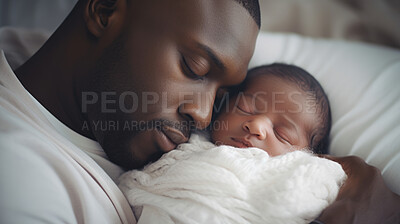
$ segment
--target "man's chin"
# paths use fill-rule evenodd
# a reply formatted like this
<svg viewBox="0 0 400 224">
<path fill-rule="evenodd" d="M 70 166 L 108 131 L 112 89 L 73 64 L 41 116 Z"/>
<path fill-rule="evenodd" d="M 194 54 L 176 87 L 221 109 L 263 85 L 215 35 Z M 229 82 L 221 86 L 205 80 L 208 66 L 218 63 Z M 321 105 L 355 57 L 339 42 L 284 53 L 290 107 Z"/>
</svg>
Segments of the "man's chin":
<svg viewBox="0 0 400 224">
<path fill-rule="evenodd" d="M 140 169 L 149 163 L 158 160 L 162 156 L 163 152 L 158 149 L 155 143 L 154 130 L 148 130 L 137 133 L 128 135 L 124 133 L 119 133 L 119 135 L 113 136 L 106 136 L 109 138 L 105 138 L 103 148 L 110 160 L 110 161 L 127 170 L 136 169 Z"/>
<path fill-rule="evenodd" d="M 116 164 L 126 170 L 139 169 L 143 168 L 146 165 L 159 159 L 162 155 L 162 153 L 155 153 L 151 155 L 146 158 L 139 158 L 133 154 L 131 153 L 123 153 L 116 155 L 117 154 L 111 155 L 109 157 L 111 162 L 115 163 Z"/>
</svg>

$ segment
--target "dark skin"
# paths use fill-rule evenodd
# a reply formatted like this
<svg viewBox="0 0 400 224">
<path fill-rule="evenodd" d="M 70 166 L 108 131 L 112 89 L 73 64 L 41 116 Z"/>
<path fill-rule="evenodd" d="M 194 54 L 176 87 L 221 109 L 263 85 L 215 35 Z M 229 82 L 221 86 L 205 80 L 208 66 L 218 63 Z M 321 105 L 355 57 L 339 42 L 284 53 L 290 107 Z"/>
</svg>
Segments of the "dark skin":
<svg viewBox="0 0 400 224">
<path fill-rule="evenodd" d="M 336 201 L 323 211 L 318 220 L 322 221 L 326 224 L 346 223 L 359 224 L 396 224 L 400 223 L 400 196 L 392 192 L 385 184 L 380 171 L 376 168 L 367 164 L 361 159 L 355 156 L 343 157 L 337 157 L 326 155 L 321 156 L 335 161 L 341 164 L 348 177 L 346 181 L 340 190 Z"/>
<path fill-rule="evenodd" d="M 16 71 L 18 77 L 29 92 L 56 117 L 73 130 L 100 143 L 111 161 L 127 169 L 139 168 L 187 139 L 191 128 L 205 128 L 210 122 L 213 102 L 220 88 L 240 83 L 244 79 L 249 61 L 252 56 L 258 31 L 256 23 L 242 6 L 231 0 L 148 0 L 144 1 L 108 0 L 84 0 L 79 2 L 72 12 L 60 27 L 37 53 Z M 350 175 L 337 200 L 321 214 L 320 220 L 330 223 L 338 223 L 331 220 L 341 219 L 345 223 L 378 223 L 400 211 L 400 199 L 386 188 L 379 172 L 353 157 L 334 158 L 340 163 Z M 84 95 L 88 92 L 96 94 L 100 97 L 102 93 L 113 93 L 109 100 L 117 100 L 125 93 L 136 93 L 139 101 L 127 100 L 122 103 L 126 108 L 139 105 L 137 110 L 128 113 L 116 103 L 112 112 L 106 112 L 102 106 L 103 99 L 88 105 L 83 111 Z M 161 122 L 161 127 L 112 131 L 98 131 L 92 123 L 100 121 L 143 121 L 147 123 Z M 161 97 L 166 93 L 167 99 L 158 101 L 144 94 L 146 92 Z M 375 222 L 361 222 L 353 217 L 369 217 L 370 213 Z M 379 205 L 385 209 L 378 209 L 370 202 L 371 198 L 380 201 Z M 356 208 L 350 207 L 355 202 L 360 206 Z M 85 123 L 89 124 L 87 129 L 83 128 Z M 366 188 L 365 181 L 371 184 Z"/>
<path fill-rule="evenodd" d="M 72 14 L 56 33 L 34 57 L 20 68 L 16 72 L 27 89 L 60 120 L 76 132 L 96 140 L 101 144 L 111 161 L 127 169 L 139 168 L 164 153 L 174 149 L 176 145 L 187 140 L 190 128 L 204 128 L 210 123 L 212 108 L 215 96 L 219 88 L 240 83 L 244 79 L 249 61 L 253 53 L 258 30 L 256 23 L 243 7 L 231 0 L 213 1 L 178 1 L 174 0 L 162 1 L 130 1 L 120 0 L 110 6 L 100 0 L 79 2 Z M 87 92 L 94 93 L 100 98 L 103 93 L 115 93 L 116 105 L 111 105 L 113 112 L 105 112 L 101 99 L 96 103 L 87 105 L 87 112 L 83 113 L 84 96 Z M 135 127 L 113 131 L 102 131 L 94 128 L 94 122 L 118 121 L 121 125 L 136 122 L 145 122 L 150 124 L 148 128 Z M 132 97 L 124 97 L 124 107 L 119 106 L 119 97 L 132 93 L 136 94 L 139 102 L 133 102 Z M 167 139 L 160 129 L 172 130 L 169 136 L 172 140 Z M 137 105 L 141 105 L 133 112 L 123 112 L 124 108 L 132 108 Z M 41 66 L 41 61 L 48 61 L 51 66 Z M 165 124 L 160 127 L 152 128 L 157 122 Z M 82 129 L 86 120 L 90 128 Z M 224 12 L 225 16 L 221 17 L 220 12 Z M 38 76 L 32 77 L 33 71 Z M 178 12 L 171 15 L 171 11 Z"/>
</svg>

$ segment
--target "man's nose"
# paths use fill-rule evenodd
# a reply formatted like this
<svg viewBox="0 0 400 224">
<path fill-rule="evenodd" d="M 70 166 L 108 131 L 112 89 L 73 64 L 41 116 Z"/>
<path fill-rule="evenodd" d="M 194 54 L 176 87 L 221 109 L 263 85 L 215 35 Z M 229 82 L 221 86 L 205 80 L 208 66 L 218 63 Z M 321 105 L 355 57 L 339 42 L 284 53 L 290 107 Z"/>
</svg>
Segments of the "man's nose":
<svg viewBox="0 0 400 224">
<path fill-rule="evenodd" d="M 249 120 L 245 122 L 244 122 L 242 127 L 245 131 L 253 136 L 257 137 L 260 140 L 265 140 L 268 136 L 271 129 L 272 131 L 272 123 L 270 119 L 266 117 L 262 116 Z"/>
<path fill-rule="evenodd" d="M 194 126 L 198 129 L 204 129 L 210 124 L 211 120 L 213 106 L 215 98 L 216 90 L 211 90 L 213 91 L 198 93 L 200 94 L 195 94 L 191 100 L 186 100 L 180 105 L 178 109 L 180 114 L 194 122 Z"/>
</svg>

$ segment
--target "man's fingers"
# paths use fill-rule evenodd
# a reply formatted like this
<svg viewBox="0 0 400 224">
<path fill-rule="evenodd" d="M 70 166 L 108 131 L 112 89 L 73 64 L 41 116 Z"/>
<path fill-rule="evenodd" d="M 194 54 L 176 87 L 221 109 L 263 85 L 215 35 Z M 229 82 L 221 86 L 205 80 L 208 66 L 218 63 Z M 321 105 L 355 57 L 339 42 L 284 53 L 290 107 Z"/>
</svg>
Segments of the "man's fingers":
<svg viewBox="0 0 400 224">
<path fill-rule="evenodd" d="M 346 223 L 353 223 L 355 214 L 352 212 L 354 208 L 355 205 L 354 205 L 350 202 L 339 200 L 327 207 L 318 218 L 318 220 L 325 224 Z"/>
</svg>

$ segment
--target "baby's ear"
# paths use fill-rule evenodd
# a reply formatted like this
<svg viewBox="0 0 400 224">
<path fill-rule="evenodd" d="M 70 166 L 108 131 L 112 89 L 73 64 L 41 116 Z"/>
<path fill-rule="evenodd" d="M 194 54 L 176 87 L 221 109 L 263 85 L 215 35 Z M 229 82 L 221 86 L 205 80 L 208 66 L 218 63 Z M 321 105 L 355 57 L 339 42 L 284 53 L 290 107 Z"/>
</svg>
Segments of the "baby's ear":
<svg viewBox="0 0 400 224">
<path fill-rule="evenodd" d="M 118 22 L 122 22 L 120 16 L 121 18 L 121 13 L 125 12 L 126 7 L 125 0 L 88 0 L 86 4 L 85 9 L 84 15 L 87 29 L 93 36 L 99 38 L 104 35 L 104 33 L 108 30 Z"/>
</svg>

